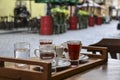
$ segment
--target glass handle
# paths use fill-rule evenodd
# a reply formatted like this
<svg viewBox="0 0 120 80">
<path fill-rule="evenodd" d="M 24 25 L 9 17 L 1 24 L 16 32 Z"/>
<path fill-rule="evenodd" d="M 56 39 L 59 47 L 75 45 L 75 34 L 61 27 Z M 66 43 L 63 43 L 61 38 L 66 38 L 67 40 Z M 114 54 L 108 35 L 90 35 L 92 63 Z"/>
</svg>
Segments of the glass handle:
<svg viewBox="0 0 120 80">
<path fill-rule="evenodd" d="M 35 55 L 38 59 L 39 57 L 37 53 L 38 50 L 40 55 L 40 50 L 39 49 L 35 49 L 34 52 Z"/>
</svg>

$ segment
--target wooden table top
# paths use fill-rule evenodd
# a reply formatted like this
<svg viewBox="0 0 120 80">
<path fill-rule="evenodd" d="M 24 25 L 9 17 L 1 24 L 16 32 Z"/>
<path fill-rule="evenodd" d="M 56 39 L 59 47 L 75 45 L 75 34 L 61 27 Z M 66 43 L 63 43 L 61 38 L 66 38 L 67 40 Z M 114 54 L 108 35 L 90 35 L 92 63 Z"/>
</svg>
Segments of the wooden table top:
<svg viewBox="0 0 120 80">
<path fill-rule="evenodd" d="M 96 67 L 92 69 L 86 71 L 79 74 L 77 74 L 73 76 L 66 79 L 64 80 L 120 80 L 120 60 L 113 59 L 109 59 L 107 64 L 106 64 L 99 66 Z"/>
</svg>

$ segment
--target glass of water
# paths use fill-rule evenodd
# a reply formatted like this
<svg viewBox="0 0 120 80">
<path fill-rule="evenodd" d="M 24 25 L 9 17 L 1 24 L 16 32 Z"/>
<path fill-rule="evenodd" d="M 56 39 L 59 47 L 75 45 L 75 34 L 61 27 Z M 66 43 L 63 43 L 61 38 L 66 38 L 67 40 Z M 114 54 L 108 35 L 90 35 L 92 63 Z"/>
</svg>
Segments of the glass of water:
<svg viewBox="0 0 120 80">
<path fill-rule="evenodd" d="M 19 43 L 15 43 L 14 46 L 14 57 L 17 59 L 22 59 L 26 60 L 30 59 L 30 44 L 26 42 L 17 42 Z M 25 64 L 15 63 L 15 66 L 21 68 L 29 68 L 29 65 Z"/>
</svg>

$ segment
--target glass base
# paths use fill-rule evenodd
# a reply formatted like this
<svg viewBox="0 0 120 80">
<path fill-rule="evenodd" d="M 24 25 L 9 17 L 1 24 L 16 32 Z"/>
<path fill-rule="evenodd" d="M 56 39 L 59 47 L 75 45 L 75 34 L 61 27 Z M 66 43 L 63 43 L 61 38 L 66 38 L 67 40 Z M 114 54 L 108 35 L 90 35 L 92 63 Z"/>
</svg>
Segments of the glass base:
<svg viewBox="0 0 120 80">
<path fill-rule="evenodd" d="M 56 66 L 54 67 L 52 67 L 52 69 L 51 73 L 54 74 L 58 71 L 56 71 Z"/>
<path fill-rule="evenodd" d="M 79 63 L 79 60 L 70 60 L 71 66 L 72 67 L 78 67 Z"/>
</svg>

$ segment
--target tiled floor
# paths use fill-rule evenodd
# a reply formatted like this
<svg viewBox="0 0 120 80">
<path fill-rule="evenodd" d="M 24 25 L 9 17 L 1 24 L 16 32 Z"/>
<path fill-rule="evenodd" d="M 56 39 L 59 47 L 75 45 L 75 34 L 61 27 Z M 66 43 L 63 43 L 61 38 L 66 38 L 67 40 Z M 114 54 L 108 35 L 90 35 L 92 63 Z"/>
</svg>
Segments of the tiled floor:
<svg viewBox="0 0 120 80">
<path fill-rule="evenodd" d="M 83 45 L 87 45 L 98 42 L 100 39 L 105 38 L 111 37 L 112 38 L 120 38 L 120 30 L 117 30 L 117 25 L 118 21 L 113 21 L 109 24 L 97 25 L 93 27 L 88 27 L 87 29 L 77 30 L 70 30 L 65 33 L 62 34 L 45 36 L 46 35 L 40 35 L 37 33 L 30 33 L 24 32 L 14 33 L 10 33 L 6 34 L 6 31 L 2 31 L 1 29 L 0 34 L 0 56 L 8 56 L 12 57 L 14 53 L 14 43 L 19 42 L 29 42 L 31 45 L 31 56 L 33 56 L 33 53 L 34 49 L 39 48 L 39 39 L 52 39 L 54 44 L 58 45 L 68 40 L 81 40 Z"/>
</svg>

